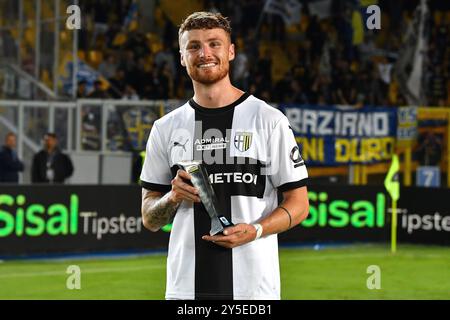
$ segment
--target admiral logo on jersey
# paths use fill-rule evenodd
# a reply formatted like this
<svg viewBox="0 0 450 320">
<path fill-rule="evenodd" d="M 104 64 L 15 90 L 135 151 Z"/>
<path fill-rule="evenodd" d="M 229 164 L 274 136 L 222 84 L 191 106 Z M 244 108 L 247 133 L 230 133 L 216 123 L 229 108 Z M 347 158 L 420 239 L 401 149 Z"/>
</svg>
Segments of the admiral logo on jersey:
<svg viewBox="0 0 450 320">
<path fill-rule="evenodd" d="M 229 140 L 226 136 L 225 138 L 221 137 L 219 138 L 215 137 L 213 138 L 208 138 L 196 139 L 195 143 L 197 152 L 198 151 L 213 150 L 221 149 L 225 149 L 227 145 L 228 142 L 229 144 Z M 213 133 L 209 132 L 204 133 L 209 136 L 212 135 L 212 134 Z M 219 134 L 221 134 L 220 131 Z"/>
</svg>

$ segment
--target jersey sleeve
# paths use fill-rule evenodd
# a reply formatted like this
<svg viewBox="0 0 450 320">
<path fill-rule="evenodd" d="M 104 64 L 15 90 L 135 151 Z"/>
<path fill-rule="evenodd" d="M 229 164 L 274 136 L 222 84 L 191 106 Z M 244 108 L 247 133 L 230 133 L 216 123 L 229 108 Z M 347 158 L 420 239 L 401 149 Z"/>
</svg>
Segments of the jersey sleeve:
<svg viewBox="0 0 450 320">
<path fill-rule="evenodd" d="M 153 191 L 167 192 L 171 190 L 171 181 L 172 177 L 167 154 L 167 149 L 163 147 L 165 145 L 162 139 L 156 123 L 155 123 L 152 128 L 147 142 L 145 158 L 140 177 L 141 182 L 140 183 L 142 187 Z"/>
<path fill-rule="evenodd" d="M 288 120 L 284 115 L 276 125 L 269 139 L 269 150 L 270 164 L 269 175 L 273 184 L 278 190 L 282 192 L 305 186 L 308 179 L 308 175 L 304 160 L 301 155 L 292 130 Z"/>
</svg>

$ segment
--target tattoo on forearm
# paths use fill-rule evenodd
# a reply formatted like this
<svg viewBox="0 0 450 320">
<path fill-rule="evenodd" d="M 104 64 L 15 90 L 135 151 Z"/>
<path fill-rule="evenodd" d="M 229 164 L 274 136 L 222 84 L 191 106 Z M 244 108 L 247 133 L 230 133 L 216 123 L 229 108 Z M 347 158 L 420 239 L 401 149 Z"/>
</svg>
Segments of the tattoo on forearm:
<svg viewBox="0 0 450 320">
<path fill-rule="evenodd" d="M 165 225 L 170 222 L 178 209 L 179 205 L 168 200 L 169 194 L 165 194 L 162 198 L 146 198 L 143 203 L 143 214 L 150 225 L 161 227 Z"/>
<path fill-rule="evenodd" d="M 282 206 L 279 206 L 279 208 L 284 210 L 287 214 L 289 218 L 289 224 L 288 229 L 292 228 L 291 227 L 292 221 L 291 215 L 287 209 Z"/>
</svg>

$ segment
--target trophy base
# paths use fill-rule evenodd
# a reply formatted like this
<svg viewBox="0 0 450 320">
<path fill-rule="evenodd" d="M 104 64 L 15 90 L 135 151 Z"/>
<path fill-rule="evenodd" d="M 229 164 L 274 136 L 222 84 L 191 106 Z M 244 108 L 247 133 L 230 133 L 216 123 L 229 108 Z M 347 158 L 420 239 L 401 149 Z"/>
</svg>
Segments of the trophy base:
<svg viewBox="0 0 450 320">
<path fill-rule="evenodd" d="M 229 227 L 234 225 L 233 223 L 229 221 L 226 217 L 222 216 L 218 216 L 216 219 L 212 219 L 211 222 L 211 226 L 210 235 L 213 236 L 219 234 L 220 234 L 223 232 L 224 228 Z"/>
</svg>

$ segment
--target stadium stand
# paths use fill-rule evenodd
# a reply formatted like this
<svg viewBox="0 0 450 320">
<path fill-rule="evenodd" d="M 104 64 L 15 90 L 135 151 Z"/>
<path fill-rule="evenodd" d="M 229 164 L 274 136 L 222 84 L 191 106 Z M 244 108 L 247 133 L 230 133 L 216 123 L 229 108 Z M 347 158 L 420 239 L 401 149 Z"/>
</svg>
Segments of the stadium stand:
<svg viewBox="0 0 450 320">
<path fill-rule="evenodd" d="M 392 71 L 402 40 L 396 30 L 404 28 L 412 18 L 415 6 L 409 5 L 404 1 L 395 5 L 388 1 L 380 1 L 384 29 L 365 35 L 364 41 L 358 40 L 358 24 L 354 18 L 356 2 L 333 1 L 332 15 L 320 17 L 310 12 L 307 5 L 303 7 L 299 23 L 290 25 L 281 24 L 281 28 L 272 31 L 274 15 L 266 15 L 258 25 L 258 20 L 263 2 L 247 0 L 235 3 L 216 1 L 205 1 L 202 8 L 209 8 L 233 16 L 233 27 L 240 36 L 234 40 L 238 45 L 239 60 L 259 62 L 245 65 L 246 70 L 232 70 L 239 73 L 236 79 L 250 93 L 275 102 L 281 101 L 297 103 L 363 105 L 403 105 L 407 101 L 399 89 L 398 80 L 393 76 Z M 127 97 L 134 88 L 136 98 L 145 99 L 187 99 L 191 93 L 185 73 L 179 63 L 177 28 L 186 9 L 175 8 L 163 0 L 155 10 L 155 24 L 157 31 L 145 30 L 139 25 L 139 14 L 135 26 L 124 30 L 119 21 L 130 9 L 131 1 L 123 1 L 107 7 L 100 4 L 90 5 L 88 1 L 81 1 L 81 5 L 91 18 L 85 36 L 79 38 L 80 55 L 92 66 L 98 69 L 118 91 L 109 95 Z M 450 85 L 449 78 L 449 13 L 432 6 L 426 78 L 428 85 L 426 93 L 430 105 L 441 106 L 449 105 L 448 89 Z M 94 26 L 100 24 L 95 19 L 107 19 L 104 32 L 99 35 Z M 255 46 L 255 33 L 259 34 L 259 43 Z M 248 79 L 254 79 L 252 86 L 248 86 Z M 106 17 L 98 17 L 100 11 L 104 15 L 107 9 Z M 127 89 L 120 79 L 130 85 Z M 443 61 L 440 65 L 436 65 L 435 61 Z M 280 41 L 284 36 L 289 41 Z M 89 46 L 94 40 L 95 46 Z"/>
</svg>

